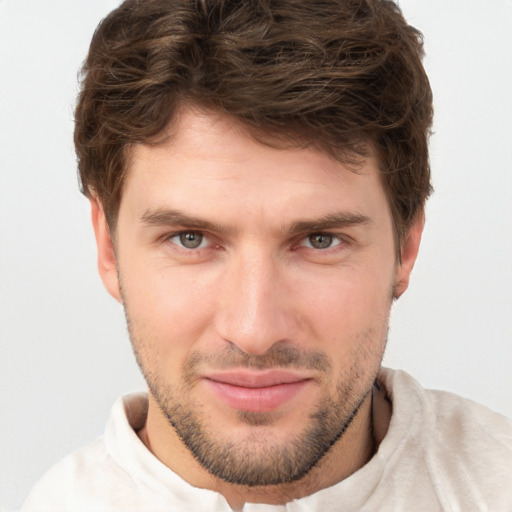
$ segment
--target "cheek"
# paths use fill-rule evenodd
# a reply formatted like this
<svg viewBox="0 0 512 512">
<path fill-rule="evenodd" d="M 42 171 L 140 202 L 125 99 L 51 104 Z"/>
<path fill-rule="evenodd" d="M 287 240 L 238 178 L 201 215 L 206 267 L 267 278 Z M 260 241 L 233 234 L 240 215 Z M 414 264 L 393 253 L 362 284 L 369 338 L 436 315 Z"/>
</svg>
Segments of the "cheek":
<svg viewBox="0 0 512 512">
<path fill-rule="evenodd" d="M 200 339 L 202 334 L 211 322 L 212 310 L 210 287 L 205 279 L 197 280 L 197 273 L 190 269 L 165 268 L 161 266 L 145 264 L 143 265 L 120 266 L 120 277 L 124 304 L 131 327 L 133 341 L 140 346 L 151 344 L 151 350 L 156 351 L 162 360 L 172 359 L 176 362 L 183 361 L 195 342 Z"/>
<path fill-rule="evenodd" d="M 350 350 L 352 345 L 356 345 L 363 335 L 366 340 L 368 331 L 387 331 L 388 319 L 392 301 L 391 297 L 393 281 L 393 272 L 389 268 L 348 268 L 333 269 L 328 277 L 307 279 L 303 280 L 300 286 L 293 291 L 293 296 L 303 305 L 302 314 L 307 318 L 316 338 L 325 339 L 328 343 L 338 345 L 338 349 Z"/>
</svg>

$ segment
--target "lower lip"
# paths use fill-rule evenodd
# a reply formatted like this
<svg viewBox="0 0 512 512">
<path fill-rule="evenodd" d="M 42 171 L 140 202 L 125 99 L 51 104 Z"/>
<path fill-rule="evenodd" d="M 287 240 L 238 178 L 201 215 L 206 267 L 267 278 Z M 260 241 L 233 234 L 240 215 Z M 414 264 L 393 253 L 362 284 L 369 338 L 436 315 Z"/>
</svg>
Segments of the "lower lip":
<svg viewBox="0 0 512 512">
<path fill-rule="evenodd" d="M 208 384 L 221 400 L 229 406 L 235 409 L 254 412 L 270 412 L 284 405 L 295 397 L 310 381 L 310 379 L 259 388 L 252 388 L 237 386 L 207 379 Z"/>
</svg>

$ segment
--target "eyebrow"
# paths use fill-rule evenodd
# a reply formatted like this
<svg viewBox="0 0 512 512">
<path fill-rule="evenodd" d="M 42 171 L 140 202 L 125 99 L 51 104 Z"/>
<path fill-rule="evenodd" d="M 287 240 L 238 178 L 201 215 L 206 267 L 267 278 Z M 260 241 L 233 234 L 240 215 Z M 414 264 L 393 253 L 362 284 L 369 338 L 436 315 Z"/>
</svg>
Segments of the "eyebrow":
<svg viewBox="0 0 512 512">
<path fill-rule="evenodd" d="M 311 233 L 327 231 L 327 230 L 345 228 L 355 226 L 372 224 L 370 217 L 361 214 L 345 211 L 338 212 L 335 212 L 319 218 L 311 220 L 299 220 L 292 223 L 288 231 L 292 236 L 304 233 Z"/>
<path fill-rule="evenodd" d="M 232 227 L 226 226 L 185 214 L 179 210 L 171 209 L 158 209 L 154 210 L 147 210 L 141 217 L 141 222 L 149 226 L 180 226 L 191 229 L 217 232 L 221 234 L 234 234 L 237 230 Z"/>
<path fill-rule="evenodd" d="M 139 220 L 144 224 L 150 226 L 181 226 L 188 229 L 201 230 L 214 232 L 222 234 L 235 234 L 239 231 L 234 227 L 220 224 L 186 214 L 180 210 L 159 208 L 152 210 L 146 210 Z M 323 232 L 332 229 L 339 229 L 354 226 L 372 224 L 371 220 L 368 216 L 356 213 L 344 211 L 329 214 L 315 219 L 294 221 L 289 227 L 286 227 L 280 230 L 287 233 L 291 236 L 307 233 Z"/>
</svg>

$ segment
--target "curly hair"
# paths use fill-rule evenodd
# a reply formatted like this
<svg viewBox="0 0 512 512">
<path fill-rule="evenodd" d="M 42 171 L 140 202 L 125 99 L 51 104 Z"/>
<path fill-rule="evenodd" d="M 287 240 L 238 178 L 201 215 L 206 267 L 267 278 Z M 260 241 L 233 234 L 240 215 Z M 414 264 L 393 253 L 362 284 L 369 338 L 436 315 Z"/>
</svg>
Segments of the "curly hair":
<svg viewBox="0 0 512 512">
<path fill-rule="evenodd" d="M 128 170 L 128 146 L 135 143 L 147 143 L 164 130 L 183 103 L 199 105 L 233 116 L 243 123 L 258 140 L 271 143 L 272 137 L 301 146 L 313 145 L 345 163 L 368 154 L 369 148 L 376 153 L 393 220 L 398 249 L 408 227 L 423 207 L 431 191 L 428 146 L 433 114 L 431 89 L 422 64 L 423 44 L 421 32 L 406 23 L 398 6 L 390 0 L 206 0 L 127 0 L 103 20 L 96 30 L 82 72 L 82 86 L 75 113 L 75 142 L 82 193 L 95 197 L 102 203 L 110 229 L 115 228 L 124 179 Z"/>
</svg>

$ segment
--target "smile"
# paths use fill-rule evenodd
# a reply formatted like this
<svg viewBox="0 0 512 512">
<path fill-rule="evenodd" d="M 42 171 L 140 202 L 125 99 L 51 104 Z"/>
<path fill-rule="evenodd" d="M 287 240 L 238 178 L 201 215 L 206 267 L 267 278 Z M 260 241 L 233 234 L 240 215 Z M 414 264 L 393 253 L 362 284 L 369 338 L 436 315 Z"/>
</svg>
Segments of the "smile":
<svg viewBox="0 0 512 512">
<path fill-rule="evenodd" d="M 290 401 L 308 385 L 312 382 L 311 378 L 291 372 L 278 370 L 280 371 L 258 372 L 237 371 L 210 375 L 205 378 L 206 383 L 218 398 L 230 407 L 239 410 L 255 412 L 269 412 L 277 409 Z"/>
</svg>

